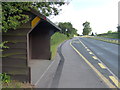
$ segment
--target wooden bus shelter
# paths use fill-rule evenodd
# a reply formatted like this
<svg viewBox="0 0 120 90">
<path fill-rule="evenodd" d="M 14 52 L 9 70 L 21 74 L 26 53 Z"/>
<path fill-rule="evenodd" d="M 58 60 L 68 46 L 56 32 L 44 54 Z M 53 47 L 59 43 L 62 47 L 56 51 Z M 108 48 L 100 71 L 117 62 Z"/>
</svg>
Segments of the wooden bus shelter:
<svg viewBox="0 0 120 90">
<path fill-rule="evenodd" d="M 27 15 L 29 15 L 30 19 L 30 20 L 19 28 L 15 30 L 8 30 L 8 32 L 6 33 L 3 32 L 2 35 L 2 41 L 8 41 L 8 43 L 6 45 L 10 48 L 6 49 L 3 49 L 2 56 L 2 72 L 4 72 L 10 75 L 12 79 L 23 81 L 31 82 L 31 69 L 28 65 L 29 61 L 32 60 L 36 59 L 41 60 L 48 60 L 51 58 L 50 45 L 50 38 L 55 32 L 60 30 L 60 28 L 58 27 L 43 15 L 36 11 L 32 9 L 31 10 L 27 12 L 23 12 Z"/>
</svg>

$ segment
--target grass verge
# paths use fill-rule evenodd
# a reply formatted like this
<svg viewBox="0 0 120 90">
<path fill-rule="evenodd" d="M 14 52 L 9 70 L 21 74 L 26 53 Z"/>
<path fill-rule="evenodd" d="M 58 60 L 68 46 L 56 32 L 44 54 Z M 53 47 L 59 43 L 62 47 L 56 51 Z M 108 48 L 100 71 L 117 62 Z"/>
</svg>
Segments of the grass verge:
<svg viewBox="0 0 120 90">
<path fill-rule="evenodd" d="M 117 40 L 109 40 L 100 38 L 90 37 L 86 37 L 89 38 L 102 41 L 110 43 L 116 44 L 120 45 L 120 42 Z"/>
<path fill-rule="evenodd" d="M 100 37 L 102 37 L 115 39 L 120 39 L 119 33 L 118 32 L 114 32 L 112 33 L 100 34 L 97 35 Z"/>
<path fill-rule="evenodd" d="M 34 86 L 29 83 L 23 83 L 15 80 L 11 80 L 11 82 L 7 83 L 2 83 L 2 90 L 6 90 L 10 88 L 31 88 L 31 89 L 36 87 Z"/>
<path fill-rule="evenodd" d="M 63 42 L 66 40 L 70 39 L 70 37 L 68 37 L 65 35 L 58 32 L 56 32 L 51 38 L 51 50 L 52 56 L 51 54 L 51 59 L 54 59 L 55 56 L 57 51 L 57 47 Z"/>
</svg>

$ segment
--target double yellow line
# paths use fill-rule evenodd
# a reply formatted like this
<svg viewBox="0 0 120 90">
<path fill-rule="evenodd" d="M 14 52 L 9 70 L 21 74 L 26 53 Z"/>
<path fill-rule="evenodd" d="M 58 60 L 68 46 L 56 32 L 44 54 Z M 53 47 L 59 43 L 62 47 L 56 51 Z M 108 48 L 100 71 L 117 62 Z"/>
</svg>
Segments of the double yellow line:
<svg viewBox="0 0 120 90">
<path fill-rule="evenodd" d="M 78 53 L 89 66 L 95 71 L 98 75 L 106 84 L 109 88 L 118 88 L 115 86 L 104 76 L 91 64 L 79 51 L 73 46 L 71 42 L 70 41 L 70 46 Z"/>
</svg>

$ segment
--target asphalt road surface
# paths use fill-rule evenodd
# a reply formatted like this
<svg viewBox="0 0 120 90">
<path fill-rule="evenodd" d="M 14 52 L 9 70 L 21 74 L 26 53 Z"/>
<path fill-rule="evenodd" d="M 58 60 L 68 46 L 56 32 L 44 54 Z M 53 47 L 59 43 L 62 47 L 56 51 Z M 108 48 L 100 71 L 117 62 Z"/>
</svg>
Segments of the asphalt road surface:
<svg viewBox="0 0 120 90">
<path fill-rule="evenodd" d="M 67 41 L 63 44 L 62 45 L 58 50 L 58 52 L 61 58 L 60 62 L 55 75 L 52 83 L 51 88 L 106 88 L 115 86 L 113 85 L 115 84 L 110 81 L 109 83 L 108 75 L 109 76 L 113 75 L 108 71 L 104 69 L 103 70 L 99 67 L 98 63 L 100 63 L 99 61 L 95 60 L 96 59 L 92 57 L 94 56 L 90 54 L 89 53 L 78 39 L 78 38 L 73 38 L 73 39 Z M 79 38 L 82 41 L 90 47 L 93 48 L 95 48 L 95 46 L 91 45 L 92 41 L 94 42 L 94 40 L 89 41 L 89 39 L 85 38 Z M 116 55 L 116 52 L 111 51 L 113 52 L 111 53 Z M 114 50 L 116 49 L 117 50 L 115 47 Z M 91 42 L 90 44 L 88 43 Z M 101 52 L 100 54 L 102 54 Z M 115 67 L 116 69 L 116 66 Z M 94 67 L 96 68 L 93 68 Z"/>
<path fill-rule="evenodd" d="M 89 49 L 93 51 L 96 56 L 109 68 L 120 80 L 120 75 L 119 77 L 120 73 L 120 68 L 119 70 L 120 66 L 120 65 L 118 65 L 120 62 L 118 58 L 120 57 L 120 54 L 118 50 L 118 46 L 119 48 L 120 46 L 115 44 L 103 42 L 104 41 L 100 41 L 88 38 L 79 38 L 79 40 L 81 40 Z"/>
</svg>

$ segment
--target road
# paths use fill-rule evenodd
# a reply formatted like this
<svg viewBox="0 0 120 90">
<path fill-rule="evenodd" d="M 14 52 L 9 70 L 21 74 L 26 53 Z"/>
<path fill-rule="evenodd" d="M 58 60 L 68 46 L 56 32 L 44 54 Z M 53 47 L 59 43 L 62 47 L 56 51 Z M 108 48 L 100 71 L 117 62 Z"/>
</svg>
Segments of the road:
<svg viewBox="0 0 120 90">
<path fill-rule="evenodd" d="M 93 51 L 97 52 L 99 47 L 95 46 L 99 44 L 100 44 L 99 40 L 98 42 L 90 39 L 84 38 L 78 38 L 78 37 L 67 41 L 63 44 L 62 45 L 58 50 L 59 56 L 60 54 L 61 59 L 52 83 L 51 88 L 102 88 L 115 87 L 115 83 L 110 80 L 109 76 L 113 77 L 112 76 L 111 72 L 107 69 L 102 69 L 99 65 L 99 63 L 102 64 L 100 63 L 104 64 L 98 60 L 96 60 L 97 58 L 97 56 L 94 56 L 93 52 L 91 51 L 92 49 Z M 117 65 L 117 60 L 115 59 L 115 61 L 113 65 L 114 66 L 115 69 L 114 69 L 113 69 L 111 65 L 111 68 L 116 72 L 114 73 L 118 72 L 115 70 L 117 68 L 115 65 L 116 63 Z M 109 54 L 116 55 L 117 53 L 112 50 L 111 50 Z M 104 49 L 102 53 L 100 52 L 97 54 L 102 55 L 103 55 Z M 88 47 L 88 49 L 84 44 L 82 43 L 85 43 Z M 114 50 L 118 50 L 114 47 L 113 48 Z M 96 45 L 94 45 L 90 43 L 95 43 Z M 92 48 L 98 48 L 95 50 Z M 107 48 L 104 50 L 108 51 Z M 91 49 L 90 51 L 89 47 Z M 103 45 L 102 43 L 101 46 Z M 111 62 L 113 63 L 112 60 Z M 117 57 L 113 57 L 115 58 Z M 106 57 L 107 59 L 107 56 Z"/>
<path fill-rule="evenodd" d="M 92 39 L 88 38 L 79 38 L 88 48 L 92 50 L 97 57 L 110 69 L 120 80 L 120 77 L 118 73 L 119 71 L 120 73 L 120 68 L 119 70 L 118 67 L 119 65 L 117 64 L 120 63 L 119 61 L 118 63 L 118 58 L 119 56 L 120 58 L 120 53 L 118 53 L 118 49 L 119 45 L 108 43 Z"/>
</svg>

